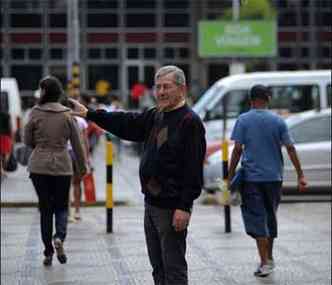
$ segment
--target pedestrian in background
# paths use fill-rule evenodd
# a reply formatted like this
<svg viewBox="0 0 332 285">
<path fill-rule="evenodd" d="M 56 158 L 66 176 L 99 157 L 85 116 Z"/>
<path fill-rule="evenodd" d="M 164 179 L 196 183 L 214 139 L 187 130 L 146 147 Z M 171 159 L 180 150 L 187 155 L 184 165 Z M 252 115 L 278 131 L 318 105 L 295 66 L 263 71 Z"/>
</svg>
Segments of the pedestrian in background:
<svg viewBox="0 0 332 285">
<path fill-rule="evenodd" d="M 82 176 L 80 175 L 78 161 L 70 141 L 68 141 L 68 150 L 72 159 L 73 165 L 73 174 L 72 178 L 73 194 L 73 199 L 74 213 L 73 217 L 69 208 L 69 222 L 81 221 L 81 216 L 80 209 L 82 197 Z M 88 136 L 87 135 L 88 124 L 85 119 L 82 118 L 75 115 L 74 119 L 78 127 L 79 132 L 87 163 L 88 167 L 88 171 L 90 172 L 92 168 L 89 150 Z M 69 207 L 70 209 L 70 204 Z"/>
<path fill-rule="evenodd" d="M 283 144 L 286 148 L 289 156 L 296 170 L 298 177 L 298 186 L 300 191 L 305 191 L 307 183 L 302 171 L 301 167 L 293 141 L 289 134 L 287 126 L 284 120 L 279 116 L 273 113 L 268 110 L 268 105 L 271 95 L 269 89 L 261 85 L 255 85 L 250 92 L 251 110 L 239 116 L 232 133 L 231 138 L 235 143 L 231 158 L 229 170 L 229 179 L 231 181 L 235 174 L 235 170 L 241 157 L 243 186 L 241 191 L 242 197 L 242 203 L 241 207 L 246 233 L 255 239 L 260 259 L 260 263 L 258 268 L 254 273 L 255 276 L 264 277 L 269 275 L 272 271 L 275 265 L 273 255 L 273 248 L 274 240 L 277 236 L 277 211 L 281 197 L 281 189 L 283 177 L 283 159 L 281 149 Z"/>
<path fill-rule="evenodd" d="M 10 116 L 8 112 L 1 110 L 0 111 L 0 173 L 1 181 L 5 175 L 5 169 L 12 151 L 13 145 L 13 136 Z"/>
<path fill-rule="evenodd" d="M 169 284 L 188 285 L 188 272 L 186 258 L 186 237 L 194 200 L 200 195 L 203 181 L 203 162 L 206 149 L 205 132 L 204 127 L 199 116 L 192 111 L 186 103 L 186 82 L 184 72 L 176 66 L 165 66 L 158 70 L 155 76 L 156 99 L 157 107 L 141 112 L 120 112 L 90 111 L 75 101 L 77 114 L 96 122 L 99 126 L 123 139 L 144 143 L 144 148 L 141 159 L 139 172 L 142 191 L 145 196 L 145 209 L 144 224 L 147 248 L 151 264 L 153 268 L 153 276 L 155 284 Z"/>
<path fill-rule="evenodd" d="M 60 104 L 59 102 L 64 93 L 60 82 L 56 77 L 48 76 L 41 80 L 39 85 L 41 92 L 41 96 L 39 102 L 32 110 L 24 131 L 24 143 L 34 149 L 29 159 L 28 168 L 32 182 L 36 190 L 38 197 L 41 219 L 40 217 L 41 235 L 44 246 L 44 259 L 43 264 L 47 266 L 51 265 L 55 247 L 57 253 L 57 257 L 60 263 L 66 263 L 67 259 L 64 250 L 63 244 L 65 240 L 67 232 L 68 202 L 71 177 L 73 173 L 72 162 L 67 149 L 67 143 L 70 139 L 76 157 L 78 161 L 80 177 L 84 175 L 86 171 L 84 152 L 81 143 L 78 130 L 73 118 L 70 114 L 70 109 Z M 54 247 L 52 243 L 53 227 L 53 215 L 55 215 L 55 233 L 53 237 Z"/>
</svg>

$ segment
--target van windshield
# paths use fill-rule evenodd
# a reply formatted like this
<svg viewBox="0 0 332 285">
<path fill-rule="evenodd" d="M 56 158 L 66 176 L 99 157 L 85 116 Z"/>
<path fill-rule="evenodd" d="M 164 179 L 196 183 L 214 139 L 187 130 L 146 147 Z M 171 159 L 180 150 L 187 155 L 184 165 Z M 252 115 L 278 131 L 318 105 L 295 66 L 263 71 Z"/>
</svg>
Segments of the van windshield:
<svg viewBox="0 0 332 285">
<path fill-rule="evenodd" d="M 206 111 L 210 109 L 219 101 L 222 96 L 223 92 L 222 91 L 224 88 L 222 86 L 214 84 L 213 86 L 209 88 L 206 92 L 201 95 L 201 97 L 193 107 L 193 109 L 202 119 L 205 115 Z"/>
</svg>

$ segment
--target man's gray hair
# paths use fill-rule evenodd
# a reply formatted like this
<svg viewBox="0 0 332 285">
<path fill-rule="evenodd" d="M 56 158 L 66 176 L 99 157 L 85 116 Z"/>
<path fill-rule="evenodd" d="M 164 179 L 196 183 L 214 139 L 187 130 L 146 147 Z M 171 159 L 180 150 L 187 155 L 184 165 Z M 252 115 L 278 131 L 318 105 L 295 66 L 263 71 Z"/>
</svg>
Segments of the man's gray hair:
<svg viewBox="0 0 332 285">
<path fill-rule="evenodd" d="M 175 73 L 174 74 L 175 83 L 178 85 L 186 85 L 186 81 L 184 72 L 183 71 L 183 70 L 176 66 L 170 65 L 166 66 L 164 66 L 159 69 L 156 74 L 154 80 L 155 78 L 155 83 L 159 78 L 171 73 Z"/>
</svg>

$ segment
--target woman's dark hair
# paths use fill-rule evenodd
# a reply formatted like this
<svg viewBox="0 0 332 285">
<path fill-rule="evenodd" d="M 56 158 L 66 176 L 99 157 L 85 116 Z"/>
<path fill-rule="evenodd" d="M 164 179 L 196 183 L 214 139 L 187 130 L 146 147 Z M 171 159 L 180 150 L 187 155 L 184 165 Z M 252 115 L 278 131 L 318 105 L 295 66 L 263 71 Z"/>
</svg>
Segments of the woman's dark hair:
<svg viewBox="0 0 332 285">
<path fill-rule="evenodd" d="M 40 99 L 38 103 L 41 105 L 50 102 L 59 102 L 62 97 L 64 93 L 64 91 L 61 83 L 56 77 L 52 76 L 47 76 L 40 81 L 39 86 L 41 90 L 42 90 Z"/>
</svg>

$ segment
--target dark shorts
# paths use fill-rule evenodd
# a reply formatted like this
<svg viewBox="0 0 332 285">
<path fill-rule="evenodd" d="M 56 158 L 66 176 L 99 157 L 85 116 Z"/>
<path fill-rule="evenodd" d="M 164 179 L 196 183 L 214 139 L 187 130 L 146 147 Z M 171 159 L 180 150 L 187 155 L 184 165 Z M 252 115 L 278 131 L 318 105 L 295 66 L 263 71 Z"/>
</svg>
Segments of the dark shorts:
<svg viewBox="0 0 332 285">
<path fill-rule="evenodd" d="M 273 238 L 277 237 L 277 219 L 276 214 L 281 198 L 281 188 L 282 182 L 250 182 L 246 181 L 241 193 L 242 199 L 241 211 L 246 233 L 254 238 L 261 237 L 269 237 Z"/>
</svg>

